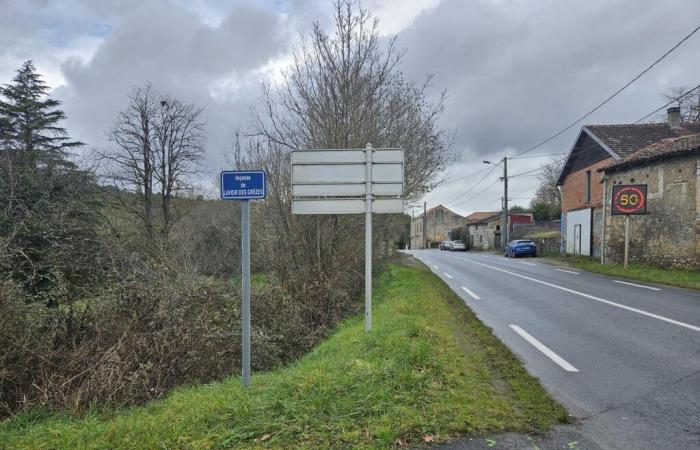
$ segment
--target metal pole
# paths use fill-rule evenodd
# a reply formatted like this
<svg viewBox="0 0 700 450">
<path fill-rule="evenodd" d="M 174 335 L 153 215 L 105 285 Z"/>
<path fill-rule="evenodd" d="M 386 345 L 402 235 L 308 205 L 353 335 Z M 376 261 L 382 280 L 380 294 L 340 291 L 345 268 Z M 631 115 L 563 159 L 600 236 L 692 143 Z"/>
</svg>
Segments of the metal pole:
<svg viewBox="0 0 700 450">
<path fill-rule="evenodd" d="M 507 157 L 503 157 L 503 162 L 504 176 L 503 174 L 504 186 L 503 211 L 502 227 L 501 234 L 502 238 L 501 249 L 504 249 L 508 242 L 509 233 L 508 226 L 509 219 L 508 214 L 508 186 L 507 163 Z"/>
<path fill-rule="evenodd" d="M 629 253 L 629 234 L 630 216 L 626 214 L 625 219 L 625 232 L 624 255 L 624 267 L 625 271 L 628 267 Z"/>
<path fill-rule="evenodd" d="M 244 387 L 250 386 L 250 200 L 241 200 L 242 248 L 242 259 L 241 263 L 242 277 L 242 379 Z"/>
<path fill-rule="evenodd" d="M 603 180 L 603 209 L 602 213 L 603 215 L 602 220 L 601 243 L 601 247 L 600 251 L 601 253 L 600 260 L 601 264 L 605 264 L 605 250 L 606 228 L 606 219 L 607 187 L 607 180 L 605 177 Z"/>
<path fill-rule="evenodd" d="M 427 241 L 428 243 L 427 234 L 427 202 L 424 201 L 423 223 L 423 230 L 422 234 L 423 238 L 424 249 L 428 249 Z"/>
<path fill-rule="evenodd" d="M 372 151 L 372 145 L 368 143 L 365 150 L 366 176 L 366 191 L 365 202 L 366 210 L 365 233 L 365 322 L 364 324 L 365 332 L 370 332 L 372 324 Z"/>
<path fill-rule="evenodd" d="M 415 250 L 417 246 L 416 239 L 415 239 L 417 234 L 415 218 L 415 209 L 412 208 L 412 212 L 411 231 L 410 246 L 411 250 Z"/>
</svg>

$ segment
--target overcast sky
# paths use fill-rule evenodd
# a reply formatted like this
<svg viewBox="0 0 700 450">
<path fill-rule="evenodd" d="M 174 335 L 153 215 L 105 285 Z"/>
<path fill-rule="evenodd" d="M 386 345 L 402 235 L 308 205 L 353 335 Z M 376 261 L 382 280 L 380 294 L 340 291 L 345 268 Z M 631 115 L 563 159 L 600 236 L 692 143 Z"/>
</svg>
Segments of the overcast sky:
<svg viewBox="0 0 700 450">
<path fill-rule="evenodd" d="M 700 0 L 366 0 L 361 3 L 380 19 L 384 36 L 398 35 L 398 45 L 406 51 L 403 69 L 409 78 L 420 81 L 429 73 L 435 76 L 432 96 L 445 89 L 449 97 L 441 123 L 445 129 L 457 135 L 455 144 L 462 159 L 445 173 L 446 182 L 425 197 L 429 207 L 442 203 L 461 213 L 499 209 L 502 186 L 495 171 L 463 198 L 454 199 L 474 185 L 485 173 L 449 182 L 484 168 L 482 159 L 497 160 L 534 144 L 561 129 L 615 91 L 700 24 Z M 249 106 L 258 100 L 262 80 L 278 77 L 301 30 L 308 30 L 314 20 L 331 27 L 330 0 L 146 0 L 98 1 L 0 0 L 0 82 L 7 83 L 22 62 L 32 58 L 68 114 L 67 127 L 72 136 L 98 148 L 106 146 L 105 132 L 117 113 L 125 107 L 129 87 L 150 82 L 162 91 L 203 107 L 208 136 L 206 166 L 212 177 L 225 166 L 223 155 L 230 145 L 232 130 L 247 123 Z M 585 123 L 631 123 L 664 103 L 661 94 L 676 86 L 692 87 L 700 83 L 700 32 Z M 511 179 L 511 203 L 527 205 L 537 183 L 536 175 Z M 578 126 L 535 152 L 544 155 L 568 152 L 578 131 Z M 510 173 L 531 170 L 551 159 L 545 156 L 510 161 Z"/>
</svg>

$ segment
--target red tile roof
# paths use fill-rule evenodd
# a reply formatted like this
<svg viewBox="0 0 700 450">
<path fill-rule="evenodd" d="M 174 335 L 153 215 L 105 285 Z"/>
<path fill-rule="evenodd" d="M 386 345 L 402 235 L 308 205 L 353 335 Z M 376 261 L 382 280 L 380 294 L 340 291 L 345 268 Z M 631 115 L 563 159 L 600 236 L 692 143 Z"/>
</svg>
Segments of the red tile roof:
<svg viewBox="0 0 700 450">
<path fill-rule="evenodd" d="M 475 212 L 465 217 L 467 218 L 466 219 L 467 224 L 478 221 L 498 215 L 500 215 L 500 212 Z"/>
<path fill-rule="evenodd" d="M 645 124 L 590 125 L 583 127 L 588 130 L 620 157 L 625 158 L 638 150 L 663 140 L 671 138 L 676 138 L 687 135 L 700 133 L 700 124 L 684 124 L 679 128 L 672 128 L 666 123 L 647 123 Z"/>
<path fill-rule="evenodd" d="M 598 171 L 613 172 L 632 166 L 641 165 L 669 157 L 687 154 L 700 153 L 700 134 L 692 134 L 683 136 L 661 140 L 661 141 L 647 146 L 633 153 L 625 158 L 621 161 L 601 169 Z"/>
<path fill-rule="evenodd" d="M 510 213 L 510 222 L 513 223 L 531 223 L 534 221 L 532 213 Z"/>
</svg>

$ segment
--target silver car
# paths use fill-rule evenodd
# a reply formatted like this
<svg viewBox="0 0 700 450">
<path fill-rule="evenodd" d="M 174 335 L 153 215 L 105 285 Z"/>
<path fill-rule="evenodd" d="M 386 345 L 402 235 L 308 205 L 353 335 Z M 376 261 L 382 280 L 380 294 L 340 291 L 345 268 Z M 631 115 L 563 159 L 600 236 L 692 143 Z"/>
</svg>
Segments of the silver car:
<svg viewBox="0 0 700 450">
<path fill-rule="evenodd" d="M 450 248 L 451 251 L 466 251 L 466 244 L 461 240 L 454 240 L 456 241 L 452 241 Z"/>
</svg>

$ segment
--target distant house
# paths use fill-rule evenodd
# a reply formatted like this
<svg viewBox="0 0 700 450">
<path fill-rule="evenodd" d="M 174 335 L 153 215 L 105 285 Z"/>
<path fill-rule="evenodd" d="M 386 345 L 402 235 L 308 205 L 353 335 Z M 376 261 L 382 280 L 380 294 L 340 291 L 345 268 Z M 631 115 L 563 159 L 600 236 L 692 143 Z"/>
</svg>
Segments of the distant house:
<svg viewBox="0 0 700 450">
<path fill-rule="evenodd" d="M 487 250 L 492 249 L 498 249 L 502 247 L 501 238 L 501 212 L 478 212 L 466 217 L 468 221 L 467 226 L 470 246 L 475 249 Z M 535 222 L 532 213 L 513 212 L 515 213 L 509 213 L 509 223 L 511 227 L 515 222 L 520 224 Z"/>
<path fill-rule="evenodd" d="M 411 221 L 411 249 L 424 249 L 427 243 L 428 248 L 436 247 L 440 243 L 445 240 L 449 239 L 449 230 L 465 225 L 465 218 L 442 205 L 438 205 L 426 211 L 425 220 L 422 214 Z"/>
<path fill-rule="evenodd" d="M 621 262 L 624 254 L 624 216 L 611 216 L 610 190 L 614 184 L 645 184 L 647 188 L 646 215 L 630 216 L 630 261 L 641 263 L 700 270 L 700 134 L 665 139 L 635 152 L 619 161 L 600 169 L 606 186 L 610 186 L 605 204 L 606 210 L 602 249 L 607 260 Z"/>
<path fill-rule="evenodd" d="M 623 161 L 637 151 L 666 139 L 672 139 L 700 132 L 700 124 L 684 125 L 680 123 L 680 108 L 669 108 L 667 123 L 608 125 L 590 125 L 582 127 L 570 151 L 557 182 L 562 194 L 562 230 L 563 250 L 570 254 L 599 256 L 603 233 L 603 194 L 606 189 L 601 169 Z"/>
</svg>

